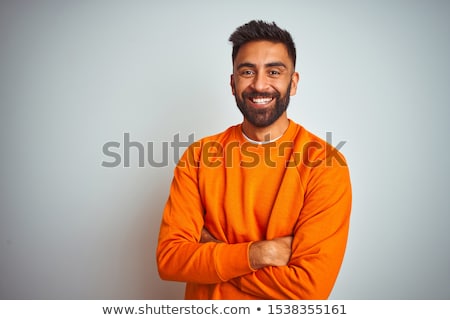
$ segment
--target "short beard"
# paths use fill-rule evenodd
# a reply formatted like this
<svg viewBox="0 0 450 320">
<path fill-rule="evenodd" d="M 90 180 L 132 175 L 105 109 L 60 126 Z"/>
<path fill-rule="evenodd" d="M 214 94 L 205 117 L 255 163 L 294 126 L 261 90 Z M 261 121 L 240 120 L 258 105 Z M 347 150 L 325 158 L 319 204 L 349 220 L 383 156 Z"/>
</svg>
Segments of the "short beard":
<svg viewBox="0 0 450 320">
<path fill-rule="evenodd" d="M 236 104 L 246 120 L 254 126 L 260 128 L 269 126 L 279 119 L 282 114 L 286 111 L 289 104 L 290 99 L 290 95 L 291 83 L 289 85 L 284 96 L 282 96 L 278 91 L 275 95 L 268 93 L 260 93 L 255 91 L 247 93 L 243 93 L 241 98 L 235 95 Z M 250 107 L 246 104 L 246 98 L 247 98 L 252 96 L 257 96 L 261 97 L 268 96 L 273 96 L 276 101 L 275 106 L 270 108 L 259 109 L 255 109 Z"/>
</svg>

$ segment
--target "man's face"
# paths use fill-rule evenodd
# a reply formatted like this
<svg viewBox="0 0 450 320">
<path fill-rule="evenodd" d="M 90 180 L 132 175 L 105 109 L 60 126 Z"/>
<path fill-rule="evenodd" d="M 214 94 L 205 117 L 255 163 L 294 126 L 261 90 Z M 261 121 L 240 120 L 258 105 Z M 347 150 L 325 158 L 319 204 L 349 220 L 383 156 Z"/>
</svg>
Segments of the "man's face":
<svg viewBox="0 0 450 320">
<path fill-rule="evenodd" d="M 265 41 L 255 41 L 245 44 L 240 48 L 233 64 L 233 73 L 231 77 L 231 82 L 232 92 L 235 97 L 237 105 L 247 121 L 256 127 L 266 127 L 274 123 L 280 116 L 284 114 L 289 103 L 289 98 L 296 93 L 297 85 L 300 76 L 295 72 L 294 67 L 284 44 Z"/>
</svg>

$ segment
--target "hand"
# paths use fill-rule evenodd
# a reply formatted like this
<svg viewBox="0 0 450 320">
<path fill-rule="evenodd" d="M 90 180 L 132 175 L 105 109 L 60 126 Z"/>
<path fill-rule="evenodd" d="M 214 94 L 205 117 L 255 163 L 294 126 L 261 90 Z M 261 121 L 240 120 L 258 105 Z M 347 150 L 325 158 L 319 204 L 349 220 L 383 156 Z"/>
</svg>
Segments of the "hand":
<svg viewBox="0 0 450 320">
<path fill-rule="evenodd" d="M 212 236 L 210 232 L 205 228 L 203 228 L 201 233 L 201 237 L 199 242 L 201 243 L 214 242 L 221 242 Z"/>
<path fill-rule="evenodd" d="M 250 264 L 253 269 L 259 269 L 268 266 L 286 266 L 289 262 L 292 251 L 292 244 L 293 236 L 286 236 L 284 237 L 276 238 L 271 240 L 267 240 L 255 242 L 250 246 L 249 253 L 249 260 Z"/>
</svg>

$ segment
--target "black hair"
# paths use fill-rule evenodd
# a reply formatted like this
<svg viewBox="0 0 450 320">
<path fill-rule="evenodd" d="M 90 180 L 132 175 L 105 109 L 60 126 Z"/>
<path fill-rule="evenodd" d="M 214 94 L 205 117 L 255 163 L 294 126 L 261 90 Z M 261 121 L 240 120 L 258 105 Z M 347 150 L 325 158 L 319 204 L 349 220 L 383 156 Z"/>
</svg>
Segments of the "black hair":
<svg viewBox="0 0 450 320">
<path fill-rule="evenodd" d="M 263 40 L 278 43 L 282 43 L 286 46 L 289 56 L 292 60 L 294 67 L 296 63 L 296 50 L 294 42 L 289 32 L 277 26 L 274 22 L 270 23 L 260 20 L 253 20 L 239 27 L 233 32 L 229 38 L 229 41 L 233 43 L 232 60 L 234 61 L 241 46 L 252 41 L 259 41 Z"/>
</svg>

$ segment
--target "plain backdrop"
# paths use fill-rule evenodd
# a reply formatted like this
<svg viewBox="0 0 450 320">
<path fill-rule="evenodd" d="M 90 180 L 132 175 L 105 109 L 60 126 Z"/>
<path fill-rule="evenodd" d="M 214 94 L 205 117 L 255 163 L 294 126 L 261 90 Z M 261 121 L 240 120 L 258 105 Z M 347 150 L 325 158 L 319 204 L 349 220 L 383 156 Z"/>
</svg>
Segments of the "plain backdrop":
<svg viewBox="0 0 450 320">
<path fill-rule="evenodd" d="M 184 284 L 161 281 L 156 270 L 155 251 L 161 215 L 167 198 L 176 158 L 175 151 L 169 147 L 167 166 L 150 165 L 146 157 L 150 149 L 154 162 L 164 159 L 164 142 L 187 141 L 191 134 L 196 139 L 219 132 L 242 121 L 228 84 L 232 68 L 229 36 L 238 26 L 252 19 L 272 21 L 292 32 L 298 51 L 299 90 L 288 108 L 288 116 L 323 138 L 331 131 L 334 145 L 345 142 L 341 150 L 349 161 L 354 193 L 351 227 L 345 260 L 330 299 L 450 299 L 450 199 L 449 195 L 450 45 L 450 2 L 437 0 L 409 1 L 390 0 L 252 1 L 103 1 L 9 0 L 0 3 L 0 299 L 183 299 Z M 124 165 L 124 138 L 145 146 L 146 162 L 140 167 L 137 147 L 129 148 L 129 166 Z M 122 157 L 120 165 L 108 168 L 102 164 L 115 160 L 103 151 L 107 142 L 121 145 L 113 151 Z"/>
</svg>

